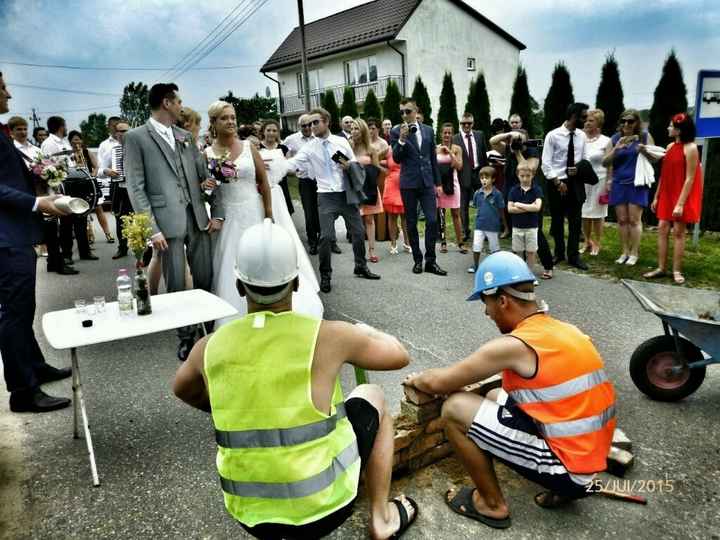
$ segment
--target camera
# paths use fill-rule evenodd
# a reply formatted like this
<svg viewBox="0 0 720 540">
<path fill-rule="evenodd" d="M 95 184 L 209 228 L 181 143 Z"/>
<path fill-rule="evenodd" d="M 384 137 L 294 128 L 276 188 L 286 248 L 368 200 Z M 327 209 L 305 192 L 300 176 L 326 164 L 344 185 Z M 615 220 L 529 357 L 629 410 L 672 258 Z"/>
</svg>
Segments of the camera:
<svg viewBox="0 0 720 540">
<path fill-rule="evenodd" d="M 337 150 L 331 157 L 331 159 L 335 162 L 339 164 L 343 161 L 348 161 L 349 159 L 348 157 L 339 150 Z"/>
<path fill-rule="evenodd" d="M 411 133 L 413 133 L 413 134 L 417 132 L 417 126 L 418 125 L 414 124 L 409 127 Z"/>
<path fill-rule="evenodd" d="M 525 149 L 530 148 L 543 148 L 543 139 L 529 139 L 524 141 L 519 138 L 512 140 L 510 146 L 511 150 L 516 151 Z"/>
</svg>

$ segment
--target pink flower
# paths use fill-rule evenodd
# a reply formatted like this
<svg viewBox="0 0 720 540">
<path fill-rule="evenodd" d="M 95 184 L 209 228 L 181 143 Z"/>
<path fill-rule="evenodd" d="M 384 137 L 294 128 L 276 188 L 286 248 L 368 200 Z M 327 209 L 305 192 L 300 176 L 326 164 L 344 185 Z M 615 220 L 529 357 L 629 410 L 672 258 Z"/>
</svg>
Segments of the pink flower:
<svg viewBox="0 0 720 540">
<path fill-rule="evenodd" d="M 221 168 L 221 172 L 224 177 L 227 178 L 234 177 L 235 175 L 235 171 L 234 167 L 226 166 L 228 165 L 223 165 Z"/>
</svg>

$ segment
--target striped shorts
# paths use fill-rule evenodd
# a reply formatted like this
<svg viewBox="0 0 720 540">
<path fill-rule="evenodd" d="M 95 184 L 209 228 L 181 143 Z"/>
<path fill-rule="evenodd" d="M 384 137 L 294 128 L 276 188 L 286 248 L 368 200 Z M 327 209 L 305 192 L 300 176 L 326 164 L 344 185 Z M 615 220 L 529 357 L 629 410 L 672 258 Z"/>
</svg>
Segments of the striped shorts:
<svg viewBox="0 0 720 540">
<path fill-rule="evenodd" d="M 539 432 L 534 420 L 517 406 L 505 391 L 501 389 L 497 401 L 484 400 L 478 410 L 467 435 L 477 446 L 491 454 L 526 478 L 556 493 L 573 498 L 581 498 L 589 494 L 587 488 L 593 480 L 594 475 L 581 475 L 570 473 L 551 449 Z"/>
</svg>

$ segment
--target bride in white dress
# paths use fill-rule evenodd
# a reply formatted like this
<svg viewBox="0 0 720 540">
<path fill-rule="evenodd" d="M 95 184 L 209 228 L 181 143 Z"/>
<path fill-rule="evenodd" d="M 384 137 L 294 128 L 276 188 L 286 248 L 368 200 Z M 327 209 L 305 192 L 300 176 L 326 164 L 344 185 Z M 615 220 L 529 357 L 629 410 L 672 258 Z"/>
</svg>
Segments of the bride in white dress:
<svg viewBox="0 0 720 540">
<path fill-rule="evenodd" d="M 262 222 L 265 216 L 271 217 L 288 231 L 296 241 L 300 271 L 299 290 L 293 294 L 293 310 L 320 318 L 323 314 L 323 307 L 318 295 L 319 286 L 315 274 L 286 207 L 281 189 L 276 183 L 269 182 L 259 153 L 250 142 L 238 140 L 234 108 L 225 102 L 212 103 L 209 109 L 210 124 L 215 133 L 215 142 L 205 151 L 207 159 L 218 158 L 229 150 L 235 166 L 235 177 L 215 188 L 213 203 L 225 211 L 223 224 L 213 222 L 214 227 L 222 226 L 214 248 L 213 263 L 213 292 L 238 309 L 238 315 L 216 321 L 216 328 L 248 313 L 246 301 L 237 291 L 234 270 L 238 242 L 244 231 L 251 226 Z M 270 164 L 269 177 L 275 178 L 274 170 L 284 170 L 278 181 L 287 173 L 287 164 L 273 160 Z"/>
</svg>

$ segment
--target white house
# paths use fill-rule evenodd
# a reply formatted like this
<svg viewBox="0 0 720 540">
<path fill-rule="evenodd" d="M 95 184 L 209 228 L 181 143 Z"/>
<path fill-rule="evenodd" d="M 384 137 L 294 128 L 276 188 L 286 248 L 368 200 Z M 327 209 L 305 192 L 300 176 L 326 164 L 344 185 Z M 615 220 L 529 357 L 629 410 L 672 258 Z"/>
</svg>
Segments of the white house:
<svg viewBox="0 0 720 540">
<path fill-rule="evenodd" d="M 319 105 L 321 95 L 331 88 L 340 106 L 345 85 L 353 85 L 358 104 L 361 108 L 368 90 L 372 88 L 379 100 L 383 101 L 388 81 L 395 81 L 403 95 L 411 93 L 415 78 L 420 75 L 427 88 L 432 104 L 432 114 L 436 119 L 444 71 L 452 72 L 458 107 L 458 115 L 462 114 L 470 82 L 483 70 L 486 79 L 492 116 L 508 117 L 513 82 L 519 62 L 519 54 L 525 45 L 461 0 L 375 0 L 307 24 L 305 28 L 312 107 Z M 305 109 L 302 81 L 300 34 L 297 26 L 259 70 L 278 84 L 281 115 L 287 128 L 295 129 L 298 117 Z"/>
</svg>

